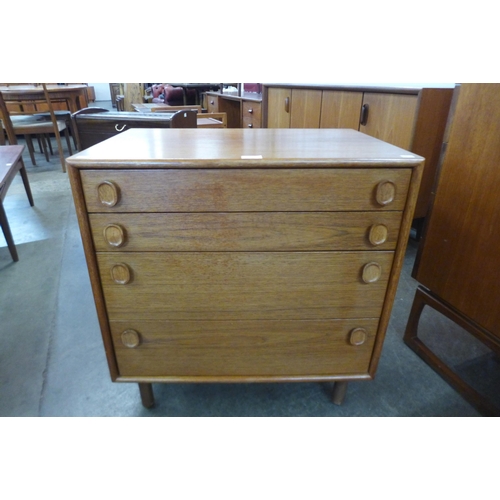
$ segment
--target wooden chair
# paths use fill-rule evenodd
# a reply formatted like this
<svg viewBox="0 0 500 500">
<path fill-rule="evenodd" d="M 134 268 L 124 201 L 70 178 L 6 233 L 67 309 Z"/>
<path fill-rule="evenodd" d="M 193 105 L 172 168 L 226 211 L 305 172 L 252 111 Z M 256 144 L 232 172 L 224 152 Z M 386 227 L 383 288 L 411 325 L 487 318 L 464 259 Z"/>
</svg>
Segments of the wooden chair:
<svg viewBox="0 0 500 500">
<path fill-rule="evenodd" d="M 16 134 L 25 136 L 32 163 L 36 166 L 34 155 L 34 151 L 31 136 L 33 135 L 41 137 L 54 133 L 56 138 L 62 169 L 66 171 L 64 155 L 61 141 L 60 132 L 64 131 L 70 154 L 72 154 L 68 131 L 65 121 L 58 121 L 55 115 L 51 100 L 45 84 L 42 84 L 43 90 L 43 98 L 38 91 L 31 93 L 26 91 L 18 92 L 14 91 L 0 92 L 0 116 L 2 120 L 2 127 L 6 130 L 9 144 L 13 145 L 17 144 Z M 34 115 L 46 106 L 51 118 L 50 122 L 38 118 Z M 9 111 L 7 104 L 10 104 L 14 111 Z"/>
</svg>

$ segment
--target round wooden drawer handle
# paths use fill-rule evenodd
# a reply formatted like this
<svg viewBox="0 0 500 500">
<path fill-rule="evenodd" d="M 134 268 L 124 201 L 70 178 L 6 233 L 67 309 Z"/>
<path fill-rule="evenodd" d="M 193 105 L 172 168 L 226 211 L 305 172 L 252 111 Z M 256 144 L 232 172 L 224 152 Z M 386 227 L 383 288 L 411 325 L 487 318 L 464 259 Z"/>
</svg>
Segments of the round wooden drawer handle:
<svg viewBox="0 0 500 500">
<path fill-rule="evenodd" d="M 104 205 L 108 207 L 113 207 L 118 203 L 120 196 L 120 192 L 118 186 L 114 183 L 110 181 L 104 181 L 99 184 L 97 188 L 99 201 Z"/>
<path fill-rule="evenodd" d="M 139 346 L 141 342 L 141 338 L 138 332 L 132 329 L 130 329 L 122 332 L 121 336 L 121 340 L 124 346 L 128 347 L 129 348 L 135 348 Z"/>
<path fill-rule="evenodd" d="M 393 202 L 395 197 L 396 191 L 396 187 L 394 183 L 390 181 L 385 180 L 380 182 L 377 186 L 376 191 L 376 200 L 379 205 L 385 206 Z"/>
<path fill-rule="evenodd" d="M 362 280 L 366 283 L 373 283 L 379 280 L 381 276 L 382 272 L 381 266 L 375 262 L 371 262 L 366 264 L 363 268 L 362 273 Z"/>
<path fill-rule="evenodd" d="M 124 263 L 119 263 L 114 265 L 111 269 L 111 277 L 115 283 L 124 285 L 129 283 L 132 277 L 132 273 L 128 265 Z"/>
<path fill-rule="evenodd" d="M 383 224 L 375 224 L 370 227 L 368 239 L 373 246 L 377 246 L 382 244 L 387 241 L 388 232 L 388 228 Z"/>
<path fill-rule="evenodd" d="M 251 107 L 248 111 L 248 113 L 252 114 L 253 113 L 253 109 Z"/>
<path fill-rule="evenodd" d="M 109 224 L 104 228 L 103 232 L 104 238 L 107 244 L 112 247 L 117 248 L 123 246 L 126 241 L 126 234 L 125 230 L 121 225 L 117 224 Z"/>
<path fill-rule="evenodd" d="M 349 339 L 349 343 L 354 346 L 362 345 L 366 340 L 367 334 L 366 330 L 362 328 L 355 328 L 350 332 Z"/>
</svg>

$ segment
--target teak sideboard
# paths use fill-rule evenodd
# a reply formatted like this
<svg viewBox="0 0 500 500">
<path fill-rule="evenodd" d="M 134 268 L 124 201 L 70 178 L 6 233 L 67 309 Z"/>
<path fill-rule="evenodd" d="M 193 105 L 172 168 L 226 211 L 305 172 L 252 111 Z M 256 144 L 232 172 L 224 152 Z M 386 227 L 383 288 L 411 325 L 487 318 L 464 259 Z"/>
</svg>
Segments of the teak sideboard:
<svg viewBox="0 0 500 500">
<path fill-rule="evenodd" d="M 436 325 L 432 337 L 418 337 L 418 325 L 425 306 L 437 311 L 454 322 L 489 348 L 491 356 L 484 355 L 485 359 L 492 359 L 493 366 L 497 366 L 500 355 L 500 283 L 498 272 L 500 265 L 500 206 L 498 193 L 500 185 L 500 84 L 482 84 L 473 83 L 457 85 L 445 139 L 445 151 L 439 166 L 439 174 L 435 188 L 435 196 L 414 267 L 413 276 L 419 283 L 404 337 L 404 341 L 484 415 L 500 416 L 498 400 L 477 389 L 478 376 L 475 371 L 475 387 L 442 348 L 448 344 L 441 341 L 445 332 Z M 497 370 L 482 370 L 481 377 L 491 379 L 493 387 L 495 379 L 493 375 Z M 452 352 L 463 342 L 457 339 L 446 349 Z M 479 360 L 473 357 L 468 366 L 480 365 Z"/>
<path fill-rule="evenodd" d="M 421 157 L 353 130 L 215 129 L 132 129 L 68 158 L 67 165 L 112 381 L 138 382 L 144 407 L 154 404 L 152 382 L 235 382 L 334 381 L 334 401 L 340 403 L 349 380 L 372 379 L 375 375 L 403 261 L 423 166 Z"/>
</svg>

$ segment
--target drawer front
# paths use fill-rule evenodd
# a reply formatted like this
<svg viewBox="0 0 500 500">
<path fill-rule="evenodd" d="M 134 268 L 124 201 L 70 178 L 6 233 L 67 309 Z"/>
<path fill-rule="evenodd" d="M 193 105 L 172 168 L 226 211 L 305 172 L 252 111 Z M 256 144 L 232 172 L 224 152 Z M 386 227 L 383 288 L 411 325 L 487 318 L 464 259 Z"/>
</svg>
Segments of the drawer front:
<svg viewBox="0 0 500 500">
<path fill-rule="evenodd" d="M 97 258 L 108 316 L 112 320 L 149 319 L 158 320 L 308 319 L 377 318 L 381 312 L 393 259 L 393 252 L 251 252 L 192 252 L 98 253 Z"/>
<path fill-rule="evenodd" d="M 216 96 L 211 95 L 207 95 L 207 111 L 208 113 L 219 112 L 218 99 L 218 97 Z"/>
<path fill-rule="evenodd" d="M 146 251 L 292 251 L 321 250 L 395 250 L 402 214 L 401 212 L 373 212 L 332 212 L 310 213 L 288 212 L 237 213 L 172 213 L 90 214 L 89 218 L 95 249 L 100 252 L 112 251 L 119 252 Z"/>
<path fill-rule="evenodd" d="M 242 106 L 242 112 L 243 128 L 261 128 L 261 103 L 257 102 L 247 101 L 243 101 Z"/>
<path fill-rule="evenodd" d="M 200 323 L 196 321 L 111 321 L 111 330 L 120 376 L 219 376 L 315 376 L 363 374 L 368 372 L 378 321 L 371 320 L 286 321 L 217 321 Z"/>
<path fill-rule="evenodd" d="M 88 212 L 255 212 L 278 211 L 350 211 L 385 210 L 400 211 L 404 209 L 412 169 L 352 169 L 196 169 L 120 170 L 86 170 L 81 172 L 85 200 Z"/>
</svg>

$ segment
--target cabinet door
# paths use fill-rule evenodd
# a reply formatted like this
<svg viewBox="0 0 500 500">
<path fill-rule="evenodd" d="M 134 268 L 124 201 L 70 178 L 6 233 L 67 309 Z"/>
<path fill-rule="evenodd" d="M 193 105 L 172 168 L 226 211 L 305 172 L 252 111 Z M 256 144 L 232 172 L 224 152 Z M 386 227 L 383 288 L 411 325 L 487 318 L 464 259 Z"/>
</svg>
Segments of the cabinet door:
<svg viewBox="0 0 500 500">
<path fill-rule="evenodd" d="M 418 95 L 412 95 L 390 94 L 376 93 L 364 93 L 362 119 L 359 131 L 387 142 L 404 149 L 411 149 L 417 107 Z"/>
<path fill-rule="evenodd" d="M 322 90 L 311 90 L 293 89 L 292 94 L 291 109 L 290 128 L 319 128 L 320 124 L 322 94 Z"/>
<path fill-rule="evenodd" d="M 270 88 L 268 91 L 268 115 L 267 124 L 268 128 L 290 128 L 290 115 L 291 93 L 291 89 L 281 88 Z"/>
<path fill-rule="evenodd" d="M 321 111 L 320 128 L 348 128 L 358 130 L 359 128 L 360 113 L 363 100 L 363 92 L 331 91 L 323 91 L 322 100 Z"/>
</svg>

